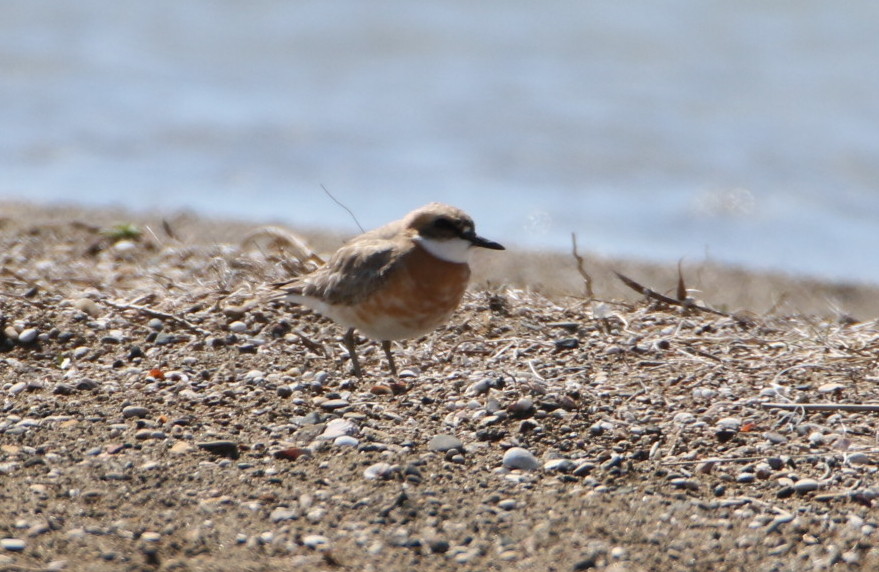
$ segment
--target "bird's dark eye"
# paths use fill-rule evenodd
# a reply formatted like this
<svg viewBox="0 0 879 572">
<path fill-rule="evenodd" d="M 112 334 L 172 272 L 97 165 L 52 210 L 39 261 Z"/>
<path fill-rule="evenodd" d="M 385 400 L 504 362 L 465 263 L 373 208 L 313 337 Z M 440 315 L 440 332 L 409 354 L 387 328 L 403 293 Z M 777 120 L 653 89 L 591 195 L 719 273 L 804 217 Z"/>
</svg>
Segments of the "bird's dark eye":
<svg viewBox="0 0 879 572">
<path fill-rule="evenodd" d="M 438 217 L 434 222 L 435 228 L 445 230 L 456 230 L 454 223 L 450 219 L 443 217 Z"/>
</svg>

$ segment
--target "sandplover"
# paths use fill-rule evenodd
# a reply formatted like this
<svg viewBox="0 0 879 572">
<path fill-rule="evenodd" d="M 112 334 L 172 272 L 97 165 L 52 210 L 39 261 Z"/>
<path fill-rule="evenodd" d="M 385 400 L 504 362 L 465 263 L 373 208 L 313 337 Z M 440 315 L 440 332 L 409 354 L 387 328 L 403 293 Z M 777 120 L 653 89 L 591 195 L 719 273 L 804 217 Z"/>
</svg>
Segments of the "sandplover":
<svg viewBox="0 0 879 572">
<path fill-rule="evenodd" d="M 439 203 L 432 203 L 411 212 L 401 219 L 355 237 L 336 251 L 326 264 L 315 271 L 278 286 L 284 289 L 283 298 L 290 302 L 303 305 L 347 328 L 343 340 L 348 350 L 355 376 L 363 377 L 355 348 L 355 329 L 368 338 L 380 341 L 393 376 L 398 374 L 391 350 L 391 341 L 412 338 L 428 333 L 446 322 L 461 301 L 470 277 L 469 257 L 472 246 L 503 251 L 503 245 L 477 236 L 472 218 L 458 208 Z"/>
</svg>

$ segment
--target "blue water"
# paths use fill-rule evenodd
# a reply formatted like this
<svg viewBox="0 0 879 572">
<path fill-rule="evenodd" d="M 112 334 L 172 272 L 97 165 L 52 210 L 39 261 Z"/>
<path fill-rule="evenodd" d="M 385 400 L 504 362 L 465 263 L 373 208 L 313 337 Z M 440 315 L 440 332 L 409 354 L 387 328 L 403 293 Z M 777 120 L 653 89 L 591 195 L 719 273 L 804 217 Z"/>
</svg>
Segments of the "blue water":
<svg viewBox="0 0 879 572">
<path fill-rule="evenodd" d="M 671 262 L 711 260 L 822 277 L 879 282 L 875 253 L 879 239 L 879 2 L 854 0 L 842 6 L 817 0 L 792 3 L 681 1 L 531 3 L 492 1 L 416 2 L 171 0 L 140 2 L 7 0 L 0 5 L 0 198 L 176 210 L 355 232 L 357 226 L 321 191 L 322 184 L 355 211 L 364 227 L 374 227 L 430 200 L 443 200 L 471 211 L 482 234 L 510 245 L 568 251 L 571 231 L 577 232 L 581 247 L 601 254 Z"/>
</svg>

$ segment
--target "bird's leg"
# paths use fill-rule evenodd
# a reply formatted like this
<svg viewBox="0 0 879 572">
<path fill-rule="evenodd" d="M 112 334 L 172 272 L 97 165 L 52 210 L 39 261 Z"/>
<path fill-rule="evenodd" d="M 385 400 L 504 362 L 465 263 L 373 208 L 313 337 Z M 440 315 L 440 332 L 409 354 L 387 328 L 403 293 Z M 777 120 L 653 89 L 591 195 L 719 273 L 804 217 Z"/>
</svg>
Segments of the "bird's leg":
<svg viewBox="0 0 879 572">
<path fill-rule="evenodd" d="M 362 372 L 356 352 L 356 341 L 354 333 L 354 328 L 349 328 L 343 337 L 343 341 L 349 353 L 350 358 L 355 376 L 358 378 L 362 378 Z"/>
<path fill-rule="evenodd" d="M 393 355 L 391 351 L 391 341 L 387 340 L 383 340 L 381 343 L 382 348 L 387 358 L 390 368 L 392 376 L 396 378 L 398 374 Z"/>
</svg>

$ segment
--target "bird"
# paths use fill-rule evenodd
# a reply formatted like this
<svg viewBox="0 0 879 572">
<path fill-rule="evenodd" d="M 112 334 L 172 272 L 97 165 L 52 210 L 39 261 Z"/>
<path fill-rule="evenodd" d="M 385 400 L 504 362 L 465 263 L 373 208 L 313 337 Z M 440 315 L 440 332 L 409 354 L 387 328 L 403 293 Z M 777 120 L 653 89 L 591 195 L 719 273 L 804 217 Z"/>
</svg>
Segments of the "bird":
<svg viewBox="0 0 879 572">
<path fill-rule="evenodd" d="M 363 377 L 355 346 L 355 329 L 367 338 L 380 342 L 393 377 L 398 375 L 391 348 L 391 341 L 410 339 L 431 332 L 446 322 L 459 304 L 467 287 L 471 273 L 469 262 L 472 247 L 505 251 L 505 246 L 476 234 L 473 219 L 461 209 L 434 201 L 412 211 L 400 219 L 355 237 L 338 249 L 323 266 L 312 272 L 278 285 L 281 290 L 279 298 L 306 307 L 346 328 L 343 338 L 356 377 Z"/>
</svg>

